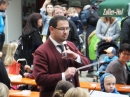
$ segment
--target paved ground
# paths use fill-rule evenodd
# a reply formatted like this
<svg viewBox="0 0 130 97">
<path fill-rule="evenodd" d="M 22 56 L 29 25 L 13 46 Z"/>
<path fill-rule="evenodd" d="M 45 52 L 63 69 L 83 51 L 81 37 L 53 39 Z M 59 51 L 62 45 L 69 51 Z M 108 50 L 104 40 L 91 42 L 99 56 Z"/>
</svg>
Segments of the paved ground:
<svg viewBox="0 0 130 97">
<path fill-rule="evenodd" d="M 81 78 L 79 74 L 79 81 L 84 82 L 92 82 L 93 78 L 91 77 L 86 77 L 87 73 L 87 71 L 82 71 L 81 76 Z"/>
</svg>

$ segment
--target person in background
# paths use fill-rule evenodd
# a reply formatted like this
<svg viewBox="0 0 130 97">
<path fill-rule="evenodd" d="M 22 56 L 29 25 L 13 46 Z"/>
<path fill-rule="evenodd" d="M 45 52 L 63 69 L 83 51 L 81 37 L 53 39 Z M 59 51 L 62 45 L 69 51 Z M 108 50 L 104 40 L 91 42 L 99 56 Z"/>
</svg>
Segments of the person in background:
<svg viewBox="0 0 130 97">
<path fill-rule="evenodd" d="M 14 55 L 18 46 L 18 43 L 16 42 L 13 42 L 9 43 L 6 55 L 4 59 L 4 63 L 7 69 L 9 74 L 11 74 L 18 75 L 20 71 L 20 63 L 16 62 L 18 61 L 14 59 Z"/>
<path fill-rule="evenodd" d="M 88 5 L 85 5 L 83 8 L 83 10 L 86 10 L 90 8 L 92 6 Z"/>
<path fill-rule="evenodd" d="M 9 4 L 7 0 L 0 0 L 0 54 L 2 54 L 2 50 L 5 39 L 4 29 L 5 25 L 5 21 L 6 15 L 5 11 L 7 8 Z"/>
<path fill-rule="evenodd" d="M 101 89 L 103 92 L 112 93 L 121 94 L 116 90 L 115 83 L 116 85 L 116 80 L 115 76 L 109 73 L 107 73 L 103 74 L 100 78 L 100 83 Z"/>
<path fill-rule="evenodd" d="M 68 11 L 67 13 L 68 7 L 68 6 L 69 5 L 65 4 L 60 5 L 62 6 L 64 12 L 64 16 L 68 17 Z"/>
<path fill-rule="evenodd" d="M 64 96 L 65 97 L 90 97 L 90 95 L 88 91 L 79 87 L 75 88 L 72 88 L 67 91 Z"/>
<path fill-rule="evenodd" d="M 105 72 L 108 73 L 110 73 L 114 75 L 116 79 L 116 84 L 127 84 L 128 77 L 128 73 L 126 65 L 126 63 L 129 59 L 130 61 L 130 44 L 125 43 L 123 44 L 122 44 L 118 52 L 118 54 L 119 58 L 112 61 L 112 63 L 111 61 L 107 67 Z"/>
<path fill-rule="evenodd" d="M 68 10 L 68 19 L 71 19 L 75 24 L 77 29 L 78 35 L 82 34 L 83 32 L 83 26 L 79 18 L 76 14 L 77 13 L 75 9 L 76 8 L 70 7 Z"/>
<path fill-rule="evenodd" d="M 108 55 L 104 57 L 104 61 L 102 63 L 103 65 L 100 66 L 98 70 L 94 75 L 95 75 L 93 81 L 95 82 L 97 77 L 99 76 L 99 73 L 104 71 L 104 73 L 109 63 L 114 60 L 118 58 L 116 54 L 116 49 L 114 47 L 110 47 L 108 48 L 105 50 L 104 50 L 107 54 Z M 106 63 L 107 64 L 105 64 L 105 63 Z M 104 64 L 103 64 L 103 63 L 104 63 Z"/>
<path fill-rule="evenodd" d="M 0 59 L 0 82 L 3 83 L 10 89 L 11 85 L 10 87 L 10 80 L 8 76 L 7 72 L 2 61 Z M 2 57 L 1 55 L 0 57 Z M 0 85 L 0 87 L 1 87 L 1 86 Z"/>
<path fill-rule="evenodd" d="M 121 45 L 125 43 L 126 43 L 130 44 L 130 16 L 128 16 L 123 20 L 122 21 L 121 26 L 122 30 L 121 28 L 120 42 L 120 46 Z"/>
<path fill-rule="evenodd" d="M 42 15 L 39 13 L 33 13 L 28 17 L 27 22 L 24 28 L 23 29 L 22 35 L 23 39 L 23 55 L 22 57 L 26 59 L 29 66 L 31 66 L 33 63 L 33 58 L 32 51 L 35 47 L 39 46 L 43 43 L 42 40 L 41 36 L 40 35 L 39 29 L 42 25 Z"/>
<path fill-rule="evenodd" d="M 64 97 L 64 95 L 69 89 L 74 87 L 73 84 L 68 81 L 64 81 L 62 80 L 58 82 L 56 86 L 55 91 L 53 94 L 53 97 Z"/>
<path fill-rule="evenodd" d="M 78 49 L 80 41 L 79 38 L 77 30 L 75 25 L 73 21 L 69 20 L 69 27 L 70 25 L 69 35 L 67 39 L 69 41 L 73 42 L 76 46 Z M 59 5 L 56 5 L 55 7 L 54 5 L 53 16 L 55 16 L 59 15 L 64 16 L 63 8 Z M 48 38 L 50 34 L 50 33 L 48 30 L 47 37 Z"/>
<path fill-rule="evenodd" d="M 0 82 L 0 97 L 9 97 L 9 89 L 5 84 Z"/>
<path fill-rule="evenodd" d="M 38 48 L 35 52 L 34 61 L 34 74 L 35 80 L 38 86 L 40 86 L 40 97 L 52 97 L 54 91 L 57 83 L 61 80 L 66 80 L 72 82 L 75 87 L 79 87 L 79 84 L 78 73 L 76 69 L 77 68 L 86 65 L 90 63 L 88 59 L 82 54 L 79 51 L 73 43 L 69 41 L 66 41 L 67 37 L 68 39 L 70 27 L 69 26 L 69 21 L 66 17 L 61 15 L 56 15 L 58 16 L 54 16 L 50 21 L 49 25 L 50 35 L 46 42 L 39 47 Z M 84 69 L 87 70 L 88 68 Z"/>
<path fill-rule="evenodd" d="M 40 9 L 40 13 L 42 16 L 43 29 L 42 30 L 43 40 L 42 38 L 43 42 L 45 42 L 47 33 L 48 32 L 49 22 L 52 17 L 53 17 L 52 13 L 53 9 L 53 4 L 49 3 L 52 1 L 50 0 L 45 0 L 45 2 L 43 4 L 42 8 Z"/>
<path fill-rule="evenodd" d="M 91 16 L 93 15 L 91 14 L 90 13 L 90 9 L 94 10 L 93 11 L 93 13 L 96 12 L 97 8 L 95 6 L 93 7 L 90 6 L 89 8 L 89 5 L 87 9 L 82 11 L 83 7 L 84 6 L 82 6 L 80 1 L 74 1 L 69 5 L 72 7 L 74 7 L 78 14 L 81 21 L 83 25 L 83 33 L 85 33 L 86 37 L 85 35 L 85 40 L 86 46 L 85 44 L 86 48 L 86 52 L 85 50 L 86 54 L 86 58 L 87 57 L 90 59 L 89 56 L 89 52 L 88 48 L 89 48 L 88 42 L 88 38 L 91 33 L 96 29 L 96 26 L 97 22 L 93 21 L 89 21 L 91 20 L 98 20 L 94 18 L 98 16 Z M 92 65 L 89 71 L 88 69 L 88 74 L 85 76 L 89 77 L 92 77 L 93 75 L 93 67 Z M 91 63 L 95 60 L 90 60 L 90 61 Z M 92 19 L 90 18 L 92 17 Z"/>
<path fill-rule="evenodd" d="M 33 68 L 33 63 L 31 66 L 27 65 L 24 66 L 24 70 L 26 71 L 28 71 L 23 74 L 25 76 L 23 77 L 34 79 Z M 40 46 L 38 44 L 36 47 L 35 45 L 35 49 L 34 47 L 31 52 L 32 52 L 33 57 L 36 55 L 34 54 L 35 50 Z"/>
<path fill-rule="evenodd" d="M 103 40 L 107 42 L 112 42 L 112 41 L 116 43 L 117 45 L 118 43 L 118 38 L 120 35 L 120 29 L 117 19 L 114 17 L 101 17 L 101 19 L 99 19 L 96 27 L 96 34 L 98 38 L 102 41 Z"/>
</svg>

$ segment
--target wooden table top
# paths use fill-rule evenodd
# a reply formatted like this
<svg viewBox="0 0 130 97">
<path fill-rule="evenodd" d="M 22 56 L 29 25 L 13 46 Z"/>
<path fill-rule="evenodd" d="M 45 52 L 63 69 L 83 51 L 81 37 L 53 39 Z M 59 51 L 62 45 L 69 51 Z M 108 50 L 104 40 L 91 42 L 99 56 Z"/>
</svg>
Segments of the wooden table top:
<svg viewBox="0 0 130 97">
<path fill-rule="evenodd" d="M 34 79 L 26 78 L 20 78 L 16 76 L 18 75 L 13 75 L 9 74 L 9 77 L 11 81 L 11 84 L 14 85 L 24 84 L 33 85 L 37 85 Z"/>
<path fill-rule="evenodd" d="M 97 90 L 101 90 L 100 83 L 94 82 L 80 82 L 80 87 L 83 88 L 88 88 L 90 90 L 95 90 L 93 89 Z M 116 87 L 117 91 L 122 92 L 130 93 L 130 85 L 116 84 Z M 96 87 L 96 88 L 95 89 L 95 87 Z"/>
<path fill-rule="evenodd" d="M 17 90 L 9 90 L 9 97 L 39 97 L 39 92 L 32 92 L 32 90 L 29 94 L 24 92 L 25 91 Z"/>
</svg>

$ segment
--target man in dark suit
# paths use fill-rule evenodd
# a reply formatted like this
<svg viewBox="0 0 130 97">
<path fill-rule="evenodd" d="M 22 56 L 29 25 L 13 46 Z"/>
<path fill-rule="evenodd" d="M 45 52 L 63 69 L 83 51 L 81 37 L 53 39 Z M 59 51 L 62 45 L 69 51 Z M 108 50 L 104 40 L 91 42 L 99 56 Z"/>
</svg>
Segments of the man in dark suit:
<svg viewBox="0 0 130 97">
<path fill-rule="evenodd" d="M 37 85 L 40 86 L 40 97 L 52 97 L 56 84 L 61 80 L 67 80 L 73 83 L 75 87 L 79 87 L 79 84 L 78 73 L 76 69 L 77 68 L 86 65 L 90 63 L 88 59 L 83 55 L 82 55 L 73 43 L 66 40 L 69 34 L 70 27 L 69 26 L 69 22 L 67 18 L 63 16 L 58 15 L 58 16 L 53 17 L 50 21 L 49 25 L 50 35 L 46 42 L 39 47 L 35 52 L 34 61 L 34 75 Z M 63 46 L 63 50 L 58 46 L 61 45 Z"/>
</svg>

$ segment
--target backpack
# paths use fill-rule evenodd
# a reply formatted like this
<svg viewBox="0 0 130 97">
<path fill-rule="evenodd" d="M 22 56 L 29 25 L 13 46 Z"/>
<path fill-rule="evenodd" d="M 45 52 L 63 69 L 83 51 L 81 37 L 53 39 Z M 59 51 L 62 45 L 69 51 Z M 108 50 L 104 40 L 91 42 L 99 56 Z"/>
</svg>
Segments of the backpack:
<svg viewBox="0 0 130 97">
<path fill-rule="evenodd" d="M 128 16 L 126 17 L 125 18 L 121 20 L 121 26 L 120 24 L 121 30 L 123 26 L 123 22 L 130 17 L 128 17 Z"/>
<path fill-rule="evenodd" d="M 18 43 L 18 46 L 14 54 L 14 58 L 17 62 L 19 58 L 20 59 L 26 59 L 26 61 L 19 61 L 20 65 L 21 63 L 20 71 L 20 75 L 24 76 L 23 75 L 25 71 L 24 68 L 24 67 L 27 63 L 28 64 L 27 58 L 27 54 L 25 53 L 29 50 L 25 48 L 30 47 L 31 39 L 31 35 L 29 35 L 25 38 L 22 34 L 18 39 L 18 40 L 15 41 Z M 28 38 L 27 39 L 27 37 L 28 37 Z"/>
<path fill-rule="evenodd" d="M 17 41 L 18 45 L 18 46 L 14 54 L 14 59 L 17 61 L 21 56 L 22 50 L 23 52 L 23 39 L 22 34 L 18 39 Z"/>
<path fill-rule="evenodd" d="M 98 25 L 97 24 L 98 19 L 99 21 L 99 16 L 97 10 L 98 12 L 97 8 L 93 7 L 91 7 L 88 12 L 88 15 L 87 24 L 94 26 Z"/>
<path fill-rule="evenodd" d="M 18 39 L 19 40 L 16 40 L 18 44 L 18 46 L 14 54 L 14 58 L 16 61 L 21 58 L 25 58 L 26 54 L 24 53 L 28 50 L 25 48 L 31 47 L 31 34 L 27 35 L 25 38 L 22 34 Z"/>
</svg>

